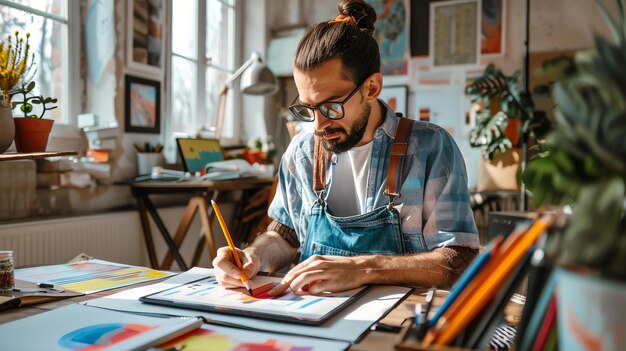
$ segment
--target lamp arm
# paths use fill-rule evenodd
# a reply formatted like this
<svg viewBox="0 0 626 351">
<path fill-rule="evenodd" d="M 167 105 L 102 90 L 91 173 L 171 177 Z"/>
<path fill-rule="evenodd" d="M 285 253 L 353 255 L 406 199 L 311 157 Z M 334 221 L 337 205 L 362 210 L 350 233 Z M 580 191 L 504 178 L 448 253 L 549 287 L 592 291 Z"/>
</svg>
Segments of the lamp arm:
<svg viewBox="0 0 626 351">
<path fill-rule="evenodd" d="M 218 101 L 216 121 L 215 128 L 215 138 L 219 140 L 221 137 L 226 106 L 226 100 L 229 89 L 228 85 L 224 85 L 221 90 L 218 97 Z"/>
<path fill-rule="evenodd" d="M 254 52 L 247 61 L 242 64 L 233 74 L 231 77 L 226 80 L 224 84 L 228 87 L 232 87 L 232 83 L 243 74 L 244 71 L 249 67 L 256 61 L 260 61 L 260 55 L 256 52 Z"/>
</svg>

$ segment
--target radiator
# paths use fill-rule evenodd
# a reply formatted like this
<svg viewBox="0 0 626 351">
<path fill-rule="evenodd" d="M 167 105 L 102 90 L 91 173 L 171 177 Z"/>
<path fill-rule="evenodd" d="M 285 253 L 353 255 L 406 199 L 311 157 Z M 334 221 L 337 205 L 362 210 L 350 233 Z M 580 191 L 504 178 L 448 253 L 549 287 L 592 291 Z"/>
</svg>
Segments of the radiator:
<svg viewBox="0 0 626 351">
<path fill-rule="evenodd" d="M 0 250 L 13 250 L 16 267 L 23 267 L 64 263 L 81 253 L 85 253 L 96 258 L 115 262 L 145 266 L 149 266 L 149 262 L 139 217 L 136 211 L 128 211 L 115 213 L 87 216 L 83 216 L 0 225 Z M 181 250 L 186 262 L 190 263 L 201 225 L 196 217 Z M 162 218 L 171 233 L 175 232 L 176 227 L 184 211 L 182 207 L 159 209 Z M 152 230 L 158 257 L 161 261 L 166 251 L 166 246 L 153 223 Z M 200 262 L 202 266 L 208 266 L 210 261 L 207 252 Z M 177 269 L 176 263 L 171 269 Z"/>
</svg>

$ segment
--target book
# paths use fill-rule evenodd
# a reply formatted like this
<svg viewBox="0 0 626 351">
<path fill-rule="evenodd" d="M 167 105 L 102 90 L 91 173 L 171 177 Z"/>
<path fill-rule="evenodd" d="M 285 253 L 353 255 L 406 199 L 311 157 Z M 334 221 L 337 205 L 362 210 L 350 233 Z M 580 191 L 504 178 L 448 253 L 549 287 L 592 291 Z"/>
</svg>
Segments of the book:
<svg viewBox="0 0 626 351">
<path fill-rule="evenodd" d="M 113 311 L 76 304 L 72 304 L 67 306 L 36 315 L 0 325 L 0 340 L 2 340 L 2 348 L 8 350 L 42 350 L 57 351 L 78 350 L 143 350 L 151 346 L 156 346 L 200 327 L 202 320 L 198 318 L 158 318 Z"/>
<path fill-rule="evenodd" d="M 6 294 L 0 295 L 0 310 L 8 309 L 23 306 L 36 304 L 52 300 L 85 295 L 83 293 L 62 289 L 50 289 L 40 288 L 34 283 L 15 279 L 15 291 Z"/>
</svg>

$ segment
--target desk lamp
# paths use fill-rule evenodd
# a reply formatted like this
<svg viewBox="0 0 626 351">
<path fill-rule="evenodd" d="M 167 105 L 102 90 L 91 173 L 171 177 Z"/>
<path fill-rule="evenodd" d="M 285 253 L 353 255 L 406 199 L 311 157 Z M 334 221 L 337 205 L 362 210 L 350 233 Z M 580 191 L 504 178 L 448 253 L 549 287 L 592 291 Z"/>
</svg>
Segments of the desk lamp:
<svg viewBox="0 0 626 351">
<path fill-rule="evenodd" d="M 226 106 L 226 100 L 229 89 L 233 87 L 234 81 L 241 75 L 240 86 L 240 91 L 245 94 L 254 95 L 270 95 L 278 92 L 278 83 L 272 71 L 267 66 L 263 64 L 259 53 L 254 52 L 249 59 L 236 70 L 233 74 L 225 83 L 219 94 L 215 130 L 215 138 L 219 140 L 221 136 Z"/>
</svg>

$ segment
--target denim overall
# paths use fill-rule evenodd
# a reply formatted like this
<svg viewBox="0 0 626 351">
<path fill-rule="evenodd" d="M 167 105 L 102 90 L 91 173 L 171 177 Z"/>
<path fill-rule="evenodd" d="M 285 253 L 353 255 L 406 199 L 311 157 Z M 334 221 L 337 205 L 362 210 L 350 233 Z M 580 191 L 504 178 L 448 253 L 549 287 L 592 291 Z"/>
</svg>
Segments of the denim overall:
<svg viewBox="0 0 626 351">
<path fill-rule="evenodd" d="M 345 217 L 337 217 L 327 213 L 325 182 L 327 159 L 320 140 L 316 137 L 314 155 L 314 190 L 317 195 L 317 199 L 312 206 L 307 234 L 300 258 L 300 263 L 313 255 L 354 256 L 368 254 L 382 254 L 395 255 L 405 253 L 399 213 L 392 203 L 400 194 L 402 171 L 413 121 L 406 118 L 400 118 L 393 144 L 391 150 L 385 193 L 389 198 L 389 204 L 375 209 L 369 213 Z"/>
</svg>

